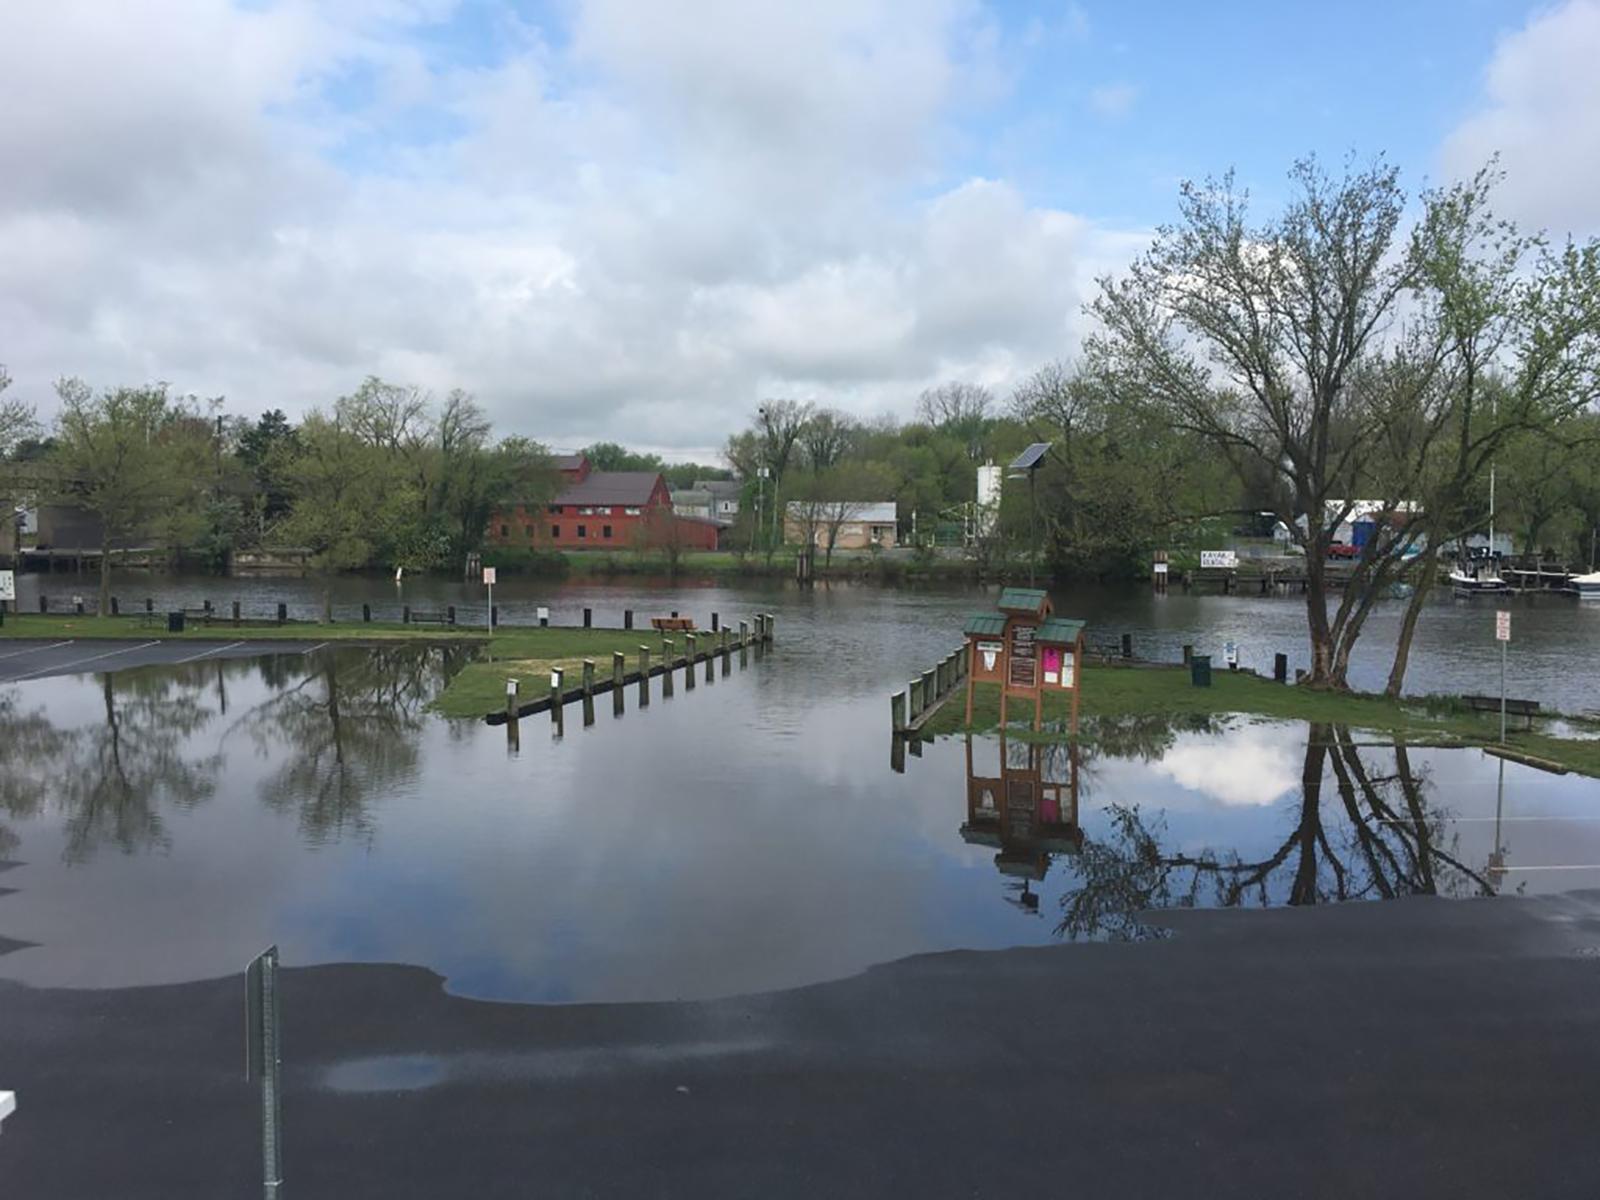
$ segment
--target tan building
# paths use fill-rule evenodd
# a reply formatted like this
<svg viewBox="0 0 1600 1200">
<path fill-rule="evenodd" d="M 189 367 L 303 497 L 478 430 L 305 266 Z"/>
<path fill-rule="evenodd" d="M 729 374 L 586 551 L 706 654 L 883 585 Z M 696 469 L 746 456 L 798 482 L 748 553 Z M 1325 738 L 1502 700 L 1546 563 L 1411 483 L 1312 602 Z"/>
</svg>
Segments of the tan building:
<svg viewBox="0 0 1600 1200">
<path fill-rule="evenodd" d="M 888 550 L 897 544 L 898 521 L 896 504 L 891 502 L 815 501 L 792 501 L 786 506 L 785 541 L 791 543 L 809 542 L 824 550 L 832 540 L 834 550 L 863 550 L 875 545 Z"/>
</svg>

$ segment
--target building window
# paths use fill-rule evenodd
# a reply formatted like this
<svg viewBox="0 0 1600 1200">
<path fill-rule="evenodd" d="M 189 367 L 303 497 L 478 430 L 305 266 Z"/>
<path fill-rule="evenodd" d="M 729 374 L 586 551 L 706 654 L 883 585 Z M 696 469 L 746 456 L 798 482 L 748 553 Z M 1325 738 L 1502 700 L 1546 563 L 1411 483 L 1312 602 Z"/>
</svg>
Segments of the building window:
<svg viewBox="0 0 1600 1200">
<path fill-rule="evenodd" d="M 624 506 L 624 514 L 632 516 L 637 516 L 641 514 L 641 509 L 637 506 Z"/>
<path fill-rule="evenodd" d="M 602 534 L 603 539 L 610 539 L 612 536 L 612 526 L 609 524 L 603 525 Z"/>
<path fill-rule="evenodd" d="M 561 527 L 558 525 L 551 525 L 551 537 L 554 539 L 559 539 L 561 535 Z"/>
<path fill-rule="evenodd" d="M 576 536 L 580 539 L 586 539 L 586 525 L 582 524 L 578 524 L 576 532 Z"/>
<path fill-rule="evenodd" d="M 501 524 L 499 530 L 499 536 L 503 539 L 509 537 L 509 527 L 505 524 Z"/>
<path fill-rule="evenodd" d="M 550 514 L 557 515 L 561 515 L 562 511 L 562 506 L 558 505 L 551 505 L 547 507 Z"/>
<path fill-rule="evenodd" d="M 594 511 L 598 515 L 608 516 L 611 515 L 612 510 L 610 506 L 597 506 Z"/>
<path fill-rule="evenodd" d="M 591 506 L 583 506 L 578 508 L 578 515 L 594 515 L 594 508 Z"/>
</svg>

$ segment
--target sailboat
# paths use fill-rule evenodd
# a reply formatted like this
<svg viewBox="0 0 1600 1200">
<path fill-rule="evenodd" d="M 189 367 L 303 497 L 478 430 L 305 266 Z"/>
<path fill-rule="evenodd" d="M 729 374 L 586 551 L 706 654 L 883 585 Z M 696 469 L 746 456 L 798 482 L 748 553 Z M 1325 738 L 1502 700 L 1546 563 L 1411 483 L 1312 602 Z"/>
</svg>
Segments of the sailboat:
<svg viewBox="0 0 1600 1200">
<path fill-rule="evenodd" d="M 1491 460 L 1489 478 L 1489 507 L 1488 544 L 1482 556 L 1464 555 L 1449 575 L 1453 593 L 1458 596 L 1506 594 L 1511 589 L 1501 576 L 1494 549 L 1495 481 L 1495 467 Z"/>
</svg>

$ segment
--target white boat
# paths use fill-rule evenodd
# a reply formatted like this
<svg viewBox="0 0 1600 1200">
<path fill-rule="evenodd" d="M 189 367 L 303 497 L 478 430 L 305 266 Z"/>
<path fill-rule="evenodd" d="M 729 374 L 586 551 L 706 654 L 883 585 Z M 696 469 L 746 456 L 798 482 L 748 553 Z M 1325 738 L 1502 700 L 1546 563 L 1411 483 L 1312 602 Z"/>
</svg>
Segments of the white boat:
<svg viewBox="0 0 1600 1200">
<path fill-rule="evenodd" d="M 1565 589 L 1581 598 L 1591 598 L 1600 599 L 1600 570 L 1586 574 L 1570 576 Z"/>
<path fill-rule="evenodd" d="M 1458 566 L 1450 572 L 1449 579 L 1454 593 L 1458 595 L 1503 594 L 1510 590 L 1509 586 L 1501 577 L 1497 566 L 1491 561 L 1474 561 Z"/>
</svg>

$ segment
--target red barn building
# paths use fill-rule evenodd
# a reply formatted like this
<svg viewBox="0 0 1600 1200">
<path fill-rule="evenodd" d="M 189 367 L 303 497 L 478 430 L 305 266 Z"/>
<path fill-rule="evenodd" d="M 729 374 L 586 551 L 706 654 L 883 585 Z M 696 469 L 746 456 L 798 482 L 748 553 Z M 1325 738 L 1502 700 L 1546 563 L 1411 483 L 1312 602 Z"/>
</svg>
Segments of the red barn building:
<svg viewBox="0 0 1600 1200">
<path fill-rule="evenodd" d="M 585 456 L 575 455 L 558 457 L 555 463 L 562 476 L 562 487 L 548 505 L 529 509 L 521 504 L 495 513 L 491 518 L 486 541 L 493 546 L 532 546 L 544 549 L 627 549 L 665 544 L 673 539 L 684 549 L 716 549 L 719 526 L 713 521 L 675 515 L 664 476 L 654 472 L 610 472 L 593 470 Z"/>
</svg>

